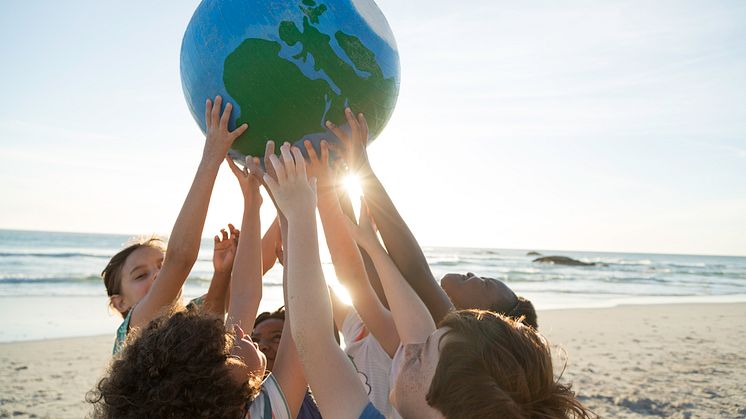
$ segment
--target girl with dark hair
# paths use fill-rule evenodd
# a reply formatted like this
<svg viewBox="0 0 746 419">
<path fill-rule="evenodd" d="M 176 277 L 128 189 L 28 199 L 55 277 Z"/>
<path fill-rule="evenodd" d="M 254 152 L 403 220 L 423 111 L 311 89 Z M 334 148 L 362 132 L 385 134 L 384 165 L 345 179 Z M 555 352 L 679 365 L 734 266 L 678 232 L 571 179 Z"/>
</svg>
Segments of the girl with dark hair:
<svg viewBox="0 0 746 419">
<path fill-rule="evenodd" d="M 120 349 L 127 332 L 134 328 L 141 328 L 178 300 L 183 285 L 197 258 L 201 236 L 217 172 L 231 145 L 247 128 L 246 123 L 233 131 L 228 131 L 227 125 L 233 105 L 228 103 L 221 115 L 222 97 L 216 96 L 214 105 L 208 98 L 206 102 L 205 116 L 207 132 L 203 153 L 192 184 L 169 237 L 171 245 L 166 249 L 162 241 L 152 239 L 141 244 L 136 244 L 125 249 L 113 257 L 102 274 L 112 306 L 123 315 L 124 320 L 119 329 L 114 351 Z"/>
<path fill-rule="evenodd" d="M 142 328 L 165 308 L 179 301 L 182 287 L 198 256 L 201 235 L 215 179 L 220 165 L 232 141 L 246 130 L 246 124 L 229 133 L 227 126 L 233 104 L 227 103 L 221 117 L 220 110 L 222 100 L 219 95 L 213 103 L 207 99 L 205 117 L 208 124 L 208 131 L 202 158 L 192 185 L 170 235 L 170 245 L 167 250 L 164 241 L 157 237 L 140 240 L 122 250 L 113 256 L 101 274 L 112 307 L 119 312 L 124 320 L 117 331 L 114 353 L 120 350 L 130 330 L 134 328 Z M 229 233 L 221 229 L 221 235 L 214 237 L 213 265 L 215 272 L 206 295 L 191 302 L 197 304 L 204 303 L 206 310 L 223 317 L 227 307 L 227 290 L 239 235 L 239 231 L 229 224 Z M 262 245 L 272 247 L 279 238 L 279 226 L 276 220 L 265 235 Z M 274 265 L 274 251 L 266 251 L 262 262 L 264 273 Z"/>
</svg>

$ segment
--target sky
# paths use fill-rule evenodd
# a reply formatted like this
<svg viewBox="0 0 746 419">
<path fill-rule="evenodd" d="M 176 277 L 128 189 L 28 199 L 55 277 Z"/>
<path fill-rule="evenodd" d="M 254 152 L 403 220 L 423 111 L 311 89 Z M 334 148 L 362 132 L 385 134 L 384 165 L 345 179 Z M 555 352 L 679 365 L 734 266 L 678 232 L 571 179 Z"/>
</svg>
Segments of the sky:
<svg viewBox="0 0 746 419">
<path fill-rule="evenodd" d="M 371 164 L 422 245 L 431 246 L 746 255 L 746 1 L 625 1 L 513 2 L 499 1 L 383 0 L 378 2 L 396 37 L 401 61 L 401 88 L 396 110 L 383 133 L 369 148 Z M 0 2 L 0 81 L 4 98 L 0 103 L 0 228 L 137 234 L 170 232 L 200 159 L 204 138 L 187 109 L 179 78 L 179 53 L 182 36 L 198 0 L 106 2 L 74 0 L 66 2 L 9 0 Z M 225 165 L 218 176 L 204 233 L 210 237 L 228 222 L 239 223 L 242 209 L 239 188 Z M 263 222 L 268 226 L 274 212 L 268 203 L 263 209 Z"/>
</svg>

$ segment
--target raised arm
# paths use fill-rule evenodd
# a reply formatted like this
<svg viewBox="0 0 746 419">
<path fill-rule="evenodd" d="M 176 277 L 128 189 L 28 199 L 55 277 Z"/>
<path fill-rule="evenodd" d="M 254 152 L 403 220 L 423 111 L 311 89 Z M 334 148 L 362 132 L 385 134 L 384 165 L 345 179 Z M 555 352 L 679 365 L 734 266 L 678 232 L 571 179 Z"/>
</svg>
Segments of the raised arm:
<svg viewBox="0 0 746 419">
<path fill-rule="evenodd" d="M 319 213 L 327 243 L 337 277 L 350 294 L 354 306 L 364 324 L 392 358 L 399 345 L 399 339 L 390 312 L 381 303 L 369 282 L 363 261 L 357 245 L 347 229 L 347 217 L 342 211 L 335 188 L 333 175 L 330 170 L 328 145 L 325 140 L 320 143 L 321 158 L 319 159 L 310 141 L 306 141 L 305 146 L 309 159 L 309 175 L 317 177 L 317 196 Z"/>
<path fill-rule="evenodd" d="M 292 334 L 291 323 L 288 316 L 292 308 L 287 295 L 287 276 L 286 261 L 281 261 L 283 268 L 283 295 L 285 303 L 286 317 L 283 327 L 282 336 L 279 343 L 272 372 L 276 379 L 285 397 L 292 417 L 296 417 L 305 397 L 307 389 L 307 383 Z M 272 249 L 273 254 L 279 254 L 286 258 L 287 252 L 276 252 L 274 246 L 278 243 L 287 243 L 287 221 L 278 207 L 278 215 L 271 228 L 276 228 L 277 237 Z M 251 160 L 250 171 L 259 175 L 263 178 L 265 174 L 261 169 L 256 158 Z M 274 155 L 274 143 L 270 141 L 267 145 L 265 156 Z M 271 191 L 267 188 L 272 198 Z"/>
<path fill-rule="evenodd" d="M 332 311 L 320 261 L 315 215 L 316 200 L 315 181 L 309 182 L 306 177 L 305 162 L 299 149 L 286 146 L 281 147 L 282 162 L 274 155 L 269 156 L 277 176 L 277 180 L 265 175 L 265 180 L 279 208 L 288 221 L 288 237 L 285 243 L 287 247 L 288 302 L 291 308 L 288 314 L 292 327 L 292 332 L 306 377 L 312 389 L 323 416 L 329 419 L 358 417 L 369 402 L 367 394 L 352 364 L 332 336 Z"/>
<path fill-rule="evenodd" d="M 239 232 L 232 224 L 229 224 L 229 230 L 221 229 L 221 235 L 214 236 L 214 242 L 213 261 L 214 273 L 207 292 L 204 298 L 204 309 L 208 312 L 221 316 L 225 316 L 226 309 L 229 303 L 229 293 L 230 279 L 238 242 Z"/>
<path fill-rule="evenodd" d="M 164 307 L 170 305 L 178 298 L 182 287 L 197 258 L 201 236 L 216 176 L 222 161 L 234 141 L 249 127 L 245 124 L 230 132 L 227 128 L 232 106 L 229 102 L 221 116 L 220 111 L 222 100 L 218 95 L 214 104 L 208 99 L 206 103 L 205 119 L 207 126 L 207 134 L 202 156 L 192 184 L 169 237 L 169 243 L 162 268 L 146 296 L 134 307 L 130 323 L 131 328 L 142 327 L 159 314 Z"/>
<path fill-rule="evenodd" d="M 361 208 L 361 213 L 359 225 L 350 222 L 346 223 L 356 241 L 368 252 L 380 277 L 383 288 L 389 302 L 394 321 L 402 344 L 423 343 L 436 328 L 434 321 L 424 304 L 403 277 L 379 241 L 371 222 L 367 207 L 364 204 Z"/>
<path fill-rule="evenodd" d="M 241 231 L 230 284 L 230 300 L 226 325 L 227 329 L 232 330 L 234 325 L 238 325 L 244 330 L 252 331 L 262 294 L 262 265 L 261 242 L 260 211 L 262 200 L 259 190 L 259 180 L 249 172 L 247 164 L 242 170 L 228 157 L 227 162 L 238 181 L 243 195 L 244 203 Z"/>
<path fill-rule="evenodd" d="M 433 276 L 423 252 L 416 239 L 398 212 L 383 186 L 371 168 L 365 148 L 368 141 L 368 127 L 363 114 L 355 116 L 349 108 L 344 112 L 351 131 L 349 135 L 329 121 L 326 126 L 345 144 L 347 165 L 357 174 L 372 216 L 375 221 L 387 250 L 391 258 L 403 276 L 427 307 L 433 319 L 437 323 L 450 311 L 454 308 L 452 303 Z"/>
<path fill-rule="evenodd" d="M 380 279 L 370 258 L 365 250 L 359 247 L 359 250 L 362 257 L 368 279 L 371 286 L 375 292 L 382 305 L 387 309 L 389 309 L 388 303 L 380 281 Z M 342 188 L 337 188 L 337 194 L 342 211 L 348 218 L 350 220 L 354 222 L 356 221 L 354 210 L 351 203 L 349 194 Z"/>
<path fill-rule="evenodd" d="M 296 417 L 305 397 L 308 386 L 299 356 L 292 334 L 292 322 L 288 319 L 283 326 L 282 337 L 279 344 L 275 362 L 274 373 L 279 384 L 286 397 L 292 417 Z M 283 296 L 285 303 L 286 317 L 293 308 L 288 299 L 287 286 L 288 288 L 288 278 L 286 266 L 286 260 L 283 260 Z M 287 238 L 287 221 L 280 214 L 277 219 L 279 229 L 284 243 Z"/>
</svg>

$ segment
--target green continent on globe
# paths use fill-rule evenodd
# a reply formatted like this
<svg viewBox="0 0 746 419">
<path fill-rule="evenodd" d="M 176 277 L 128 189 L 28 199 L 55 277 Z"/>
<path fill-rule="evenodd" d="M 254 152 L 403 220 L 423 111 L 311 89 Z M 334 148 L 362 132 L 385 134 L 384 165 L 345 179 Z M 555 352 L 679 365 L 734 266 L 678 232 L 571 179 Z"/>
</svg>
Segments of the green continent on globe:
<svg viewBox="0 0 746 419">
<path fill-rule="evenodd" d="M 302 32 L 293 21 L 281 21 L 278 30 L 280 39 L 289 46 L 301 45 L 301 51 L 292 58 L 306 62 L 312 57 L 315 70 L 324 72 L 334 85 L 323 79 L 309 79 L 296 64 L 278 55 L 282 47 L 278 42 L 253 38 L 247 39 L 225 58 L 223 80 L 227 91 L 240 107 L 241 112 L 236 124 L 248 123 L 251 128 L 234 143 L 234 149 L 245 155 L 262 156 L 266 141 L 298 140 L 307 135 L 325 132 L 324 121 L 328 119 L 337 124 L 345 123 L 343 112 L 346 105 L 358 112 L 364 112 L 373 138 L 379 133 L 393 109 L 397 88 L 394 77 L 385 79 L 374 55 L 357 37 L 337 31 L 334 38 L 355 66 L 350 65 L 335 53 L 330 43 L 332 37 L 321 32 L 313 25 L 327 9 L 323 4 L 316 6 L 312 0 L 304 0 L 300 7 L 304 14 Z"/>
</svg>

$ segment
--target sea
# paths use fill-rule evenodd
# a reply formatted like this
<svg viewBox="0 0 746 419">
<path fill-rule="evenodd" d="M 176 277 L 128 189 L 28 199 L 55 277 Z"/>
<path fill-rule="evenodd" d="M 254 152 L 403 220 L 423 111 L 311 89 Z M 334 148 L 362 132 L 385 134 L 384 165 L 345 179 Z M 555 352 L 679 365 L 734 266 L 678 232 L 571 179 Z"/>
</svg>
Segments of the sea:
<svg viewBox="0 0 746 419">
<path fill-rule="evenodd" d="M 625 304 L 649 304 L 707 302 L 733 302 L 746 301 L 746 257 L 567 251 L 544 249 L 495 249 L 423 247 L 425 254 L 436 279 L 450 272 L 472 272 L 504 281 L 519 294 L 531 299 L 538 310 L 601 307 L 608 307 Z M 113 334 L 122 318 L 108 307 L 108 300 L 100 274 L 111 256 L 121 249 L 133 237 L 124 235 L 5 230 L 0 229 L 0 342 Z M 212 274 L 212 239 L 204 239 L 202 243 L 198 259 L 184 287 L 183 294 L 186 300 L 206 293 Z M 273 310 L 282 304 L 281 269 L 278 265 L 265 275 L 261 310 Z M 565 256 L 596 265 L 590 266 L 565 266 L 537 263 L 528 252 L 536 252 L 546 256 Z M 329 257 L 321 256 L 326 279 L 335 289 L 339 289 Z"/>
</svg>

